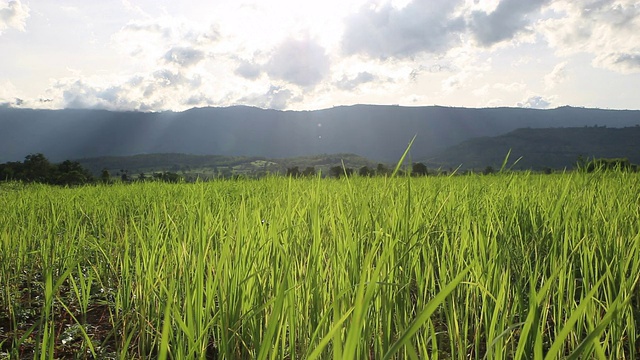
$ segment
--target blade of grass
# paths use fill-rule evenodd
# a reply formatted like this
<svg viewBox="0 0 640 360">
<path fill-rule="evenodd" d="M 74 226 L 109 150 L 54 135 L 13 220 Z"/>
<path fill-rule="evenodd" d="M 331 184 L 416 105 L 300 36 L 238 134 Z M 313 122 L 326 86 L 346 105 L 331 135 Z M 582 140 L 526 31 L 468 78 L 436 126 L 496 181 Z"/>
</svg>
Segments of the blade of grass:
<svg viewBox="0 0 640 360">
<path fill-rule="evenodd" d="M 263 338 L 261 342 L 259 352 L 257 358 L 259 360 L 266 360 L 269 355 L 269 351 L 278 348 L 272 344 L 273 338 L 278 328 L 282 326 L 282 322 L 280 320 L 283 310 L 285 295 L 287 290 L 281 285 L 272 311 L 269 317 L 269 322 Z M 283 275 L 287 273 L 284 270 Z M 282 284 L 282 280 L 278 283 Z"/>
<path fill-rule="evenodd" d="M 392 178 L 396 176 L 396 175 L 400 169 L 405 159 L 409 152 L 411 147 L 417 136 L 416 134 L 409 143 L 403 154 L 397 164 L 391 176 Z"/>
<path fill-rule="evenodd" d="M 333 324 L 333 326 L 321 340 L 315 349 L 305 358 L 309 360 L 314 360 L 320 356 L 323 350 L 328 344 L 336 333 L 342 330 L 342 325 L 349 317 L 353 311 L 355 307 L 351 307 L 338 321 Z"/>
<path fill-rule="evenodd" d="M 547 353 L 544 360 L 556 359 L 558 356 L 565 339 L 569 336 L 575 324 L 583 314 L 594 295 L 605 278 L 606 277 L 602 277 L 580 302 L 580 305 L 574 310 L 572 312 L 571 316 L 557 336 Z"/>
<path fill-rule="evenodd" d="M 409 345 L 412 336 L 420 329 L 433 313 L 466 276 L 472 267 L 470 266 L 465 269 L 444 288 L 432 299 L 427 304 L 424 308 L 409 325 L 407 329 L 401 334 L 397 340 L 383 357 L 384 360 L 388 360 L 398 352 L 402 346 Z"/>
</svg>

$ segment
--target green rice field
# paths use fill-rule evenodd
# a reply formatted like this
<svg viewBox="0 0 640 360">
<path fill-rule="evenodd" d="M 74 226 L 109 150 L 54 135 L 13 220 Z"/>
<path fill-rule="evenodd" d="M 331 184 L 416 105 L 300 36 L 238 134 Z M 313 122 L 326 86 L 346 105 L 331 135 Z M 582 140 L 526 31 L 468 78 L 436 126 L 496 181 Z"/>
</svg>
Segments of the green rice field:
<svg viewBox="0 0 640 360">
<path fill-rule="evenodd" d="M 548 359 L 640 359 L 640 173 L 586 173 L 559 174 L 510 173 L 488 176 L 303 179 L 270 177 L 259 180 L 214 181 L 189 184 L 142 183 L 69 188 L 11 183 L 0 184 L 0 359 Z"/>
</svg>

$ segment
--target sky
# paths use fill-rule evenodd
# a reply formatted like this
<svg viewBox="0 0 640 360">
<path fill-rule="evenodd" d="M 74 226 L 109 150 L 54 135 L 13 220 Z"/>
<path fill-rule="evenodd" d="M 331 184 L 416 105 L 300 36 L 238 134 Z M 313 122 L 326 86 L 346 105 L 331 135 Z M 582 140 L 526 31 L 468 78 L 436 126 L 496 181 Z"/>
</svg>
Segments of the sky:
<svg viewBox="0 0 640 360">
<path fill-rule="evenodd" d="M 0 0 L 0 107 L 61 109 L 66 108 L 92 108 L 133 111 L 181 111 L 195 107 L 244 105 L 283 110 L 313 110 L 353 104 L 390 104 L 406 106 L 518 107 L 551 108 L 568 105 L 593 108 L 640 109 L 640 0 L 199 0 Z"/>
</svg>

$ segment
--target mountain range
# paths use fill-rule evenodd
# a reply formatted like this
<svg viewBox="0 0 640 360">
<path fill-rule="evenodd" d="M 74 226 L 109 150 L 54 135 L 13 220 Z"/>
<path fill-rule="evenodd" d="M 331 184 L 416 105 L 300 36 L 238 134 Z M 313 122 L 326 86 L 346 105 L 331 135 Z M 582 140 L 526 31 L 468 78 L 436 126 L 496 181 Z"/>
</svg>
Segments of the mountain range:
<svg viewBox="0 0 640 360">
<path fill-rule="evenodd" d="M 463 143 L 472 139 L 500 136 L 521 128 L 550 128 L 603 127 L 614 128 L 631 127 L 640 124 L 640 110 L 610 110 L 567 107 L 545 110 L 518 108 L 488 108 L 476 109 L 433 106 L 413 107 L 375 105 L 353 105 L 310 111 L 280 111 L 241 106 L 222 108 L 197 108 L 181 112 L 117 112 L 87 109 L 41 110 L 9 108 L 0 108 L 0 162 L 17 161 L 32 153 L 43 153 L 52 161 L 95 157 L 161 153 L 178 153 L 199 155 L 248 156 L 271 158 L 286 158 L 322 154 L 351 153 L 365 157 L 374 162 L 392 163 L 399 159 L 412 138 L 416 137 L 411 149 L 412 159 L 425 159 L 442 165 L 459 162 L 447 156 L 453 149 L 458 152 L 476 152 L 483 142 Z M 540 148 L 534 148 L 526 151 L 545 150 L 542 143 Z"/>
<path fill-rule="evenodd" d="M 484 169 L 489 166 L 499 170 L 508 154 L 508 163 L 513 164 L 512 169 L 529 169 L 536 170 L 573 168 L 580 159 L 585 162 L 596 158 L 627 158 L 631 163 L 640 164 L 640 124 L 632 127 L 618 128 L 610 128 L 602 126 L 569 128 L 548 128 L 540 129 L 524 128 L 515 130 L 499 136 L 474 138 L 448 148 L 429 158 L 420 159 L 431 167 L 471 169 Z"/>
</svg>

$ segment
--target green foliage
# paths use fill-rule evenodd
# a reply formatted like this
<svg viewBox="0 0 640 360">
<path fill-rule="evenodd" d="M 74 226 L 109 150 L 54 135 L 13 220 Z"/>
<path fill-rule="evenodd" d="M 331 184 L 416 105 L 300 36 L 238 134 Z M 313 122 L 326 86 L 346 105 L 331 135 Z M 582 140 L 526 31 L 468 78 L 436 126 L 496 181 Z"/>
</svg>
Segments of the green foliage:
<svg viewBox="0 0 640 360">
<path fill-rule="evenodd" d="M 383 359 L 472 359 L 588 358 L 639 359 L 640 297 L 640 225 L 637 220 L 640 174 L 629 172 L 574 172 L 562 174 L 511 173 L 444 177 L 353 177 L 337 179 L 267 177 L 263 179 L 172 184 L 153 181 L 71 188 L 12 183 L 0 183 L 0 243 L 0 357 L 18 358 L 223 359 Z"/>
<path fill-rule="evenodd" d="M 375 174 L 379 176 L 385 176 L 390 174 L 390 170 L 387 167 L 387 166 L 381 163 L 378 163 L 376 167 L 376 169 Z"/>
<path fill-rule="evenodd" d="M 329 170 L 329 175 L 330 177 L 339 178 L 345 176 L 349 177 L 349 176 L 353 175 L 354 172 L 352 168 L 348 167 L 340 166 L 332 166 Z"/>
<path fill-rule="evenodd" d="M 491 166 L 488 166 L 484 169 L 483 174 L 485 175 L 489 175 L 495 173 L 495 169 Z"/>
<path fill-rule="evenodd" d="M 180 173 L 187 182 L 199 180 L 213 180 L 221 177 L 225 178 L 242 177 L 259 178 L 274 174 L 287 175 L 297 167 L 298 172 L 295 176 L 313 176 L 320 174 L 327 175 L 331 166 L 342 166 L 343 161 L 348 168 L 359 168 L 363 166 L 373 167 L 374 163 L 362 157 L 351 154 L 337 154 L 329 155 L 325 154 L 292 158 L 276 159 L 269 159 L 257 157 L 174 154 L 147 154 L 142 155 L 115 157 L 103 157 L 78 160 L 81 164 L 92 171 L 96 176 L 100 176 L 102 170 L 106 169 L 114 174 L 126 168 L 130 174 L 144 174 L 151 177 L 153 173 L 169 171 L 175 173 Z"/>
<path fill-rule="evenodd" d="M 11 181 L 33 182 L 56 185 L 68 185 L 70 186 L 90 183 L 94 181 L 92 174 L 79 163 L 75 161 L 66 160 L 59 164 L 51 164 L 47 158 L 41 153 L 26 156 L 24 162 L 12 162 L 0 164 L 0 180 Z"/>
<path fill-rule="evenodd" d="M 627 158 L 602 158 L 598 159 L 594 159 L 588 162 L 584 168 L 585 172 L 606 171 L 636 171 L 637 167 L 631 164 Z"/>
<path fill-rule="evenodd" d="M 303 176 L 312 177 L 316 175 L 316 170 L 314 166 L 308 166 L 303 170 L 302 174 Z"/>
<path fill-rule="evenodd" d="M 297 177 L 301 176 L 298 166 L 293 166 L 295 167 L 288 168 L 287 171 L 286 176 L 289 177 Z"/>
<path fill-rule="evenodd" d="M 428 170 L 426 165 L 420 162 L 418 162 L 412 164 L 412 169 L 411 174 L 414 176 L 424 176 L 428 175 Z"/>
<path fill-rule="evenodd" d="M 109 169 L 104 168 L 101 172 L 100 180 L 104 183 L 106 184 L 110 182 L 111 180 L 111 176 L 109 171 L 107 170 Z"/>
<path fill-rule="evenodd" d="M 367 166 L 362 166 L 358 171 L 359 176 L 369 177 L 374 175 L 375 174 L 374 170 L 371 169 Z"/>
<path fill-rule="evenodd" d="M 153 179 L 165 182 L 172 183 L 178 183 L 184 181 L 183 177 L 176 173 L 170 172 L 165 172 L 159 173 L 159 172 L 153 174 Z"/>
</svg>

